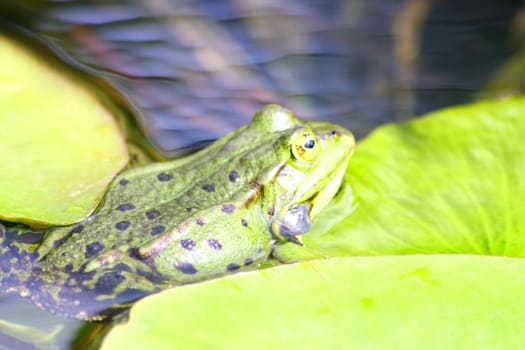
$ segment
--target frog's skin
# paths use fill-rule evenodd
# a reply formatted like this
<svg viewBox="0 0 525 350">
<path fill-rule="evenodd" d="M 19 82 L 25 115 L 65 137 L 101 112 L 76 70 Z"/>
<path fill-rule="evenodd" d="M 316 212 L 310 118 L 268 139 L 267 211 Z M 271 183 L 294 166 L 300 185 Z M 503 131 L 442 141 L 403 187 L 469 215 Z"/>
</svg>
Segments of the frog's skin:
<svg viewBox="0 0 525 350">
<path fill-rule="evenodd" d="M 46 309 L 73 317 L 88 319 L 105 317 L 103 310 L 129 302 L 147 294 L 172 286 L 209 279 L 237 271 L 256 268 L 271 257 L 272 246 L 289 242 L 301 243 L 296 236 L 309 230 L 310 222 L 337 192 L 354 147 L 354 139 L 349 130 L 326 122 L 300 121 L 289 111 L 277 105 L 270 105 L 256 113 L 251 123 L 225 136 L 207 148 L 187 158 L 124 171 L 111 184 L 103 202 L 95 213 L 84 221 L 71 226 L 31 232 L 0 225 L 0 290 L 28 297 Z"/>
</svg>

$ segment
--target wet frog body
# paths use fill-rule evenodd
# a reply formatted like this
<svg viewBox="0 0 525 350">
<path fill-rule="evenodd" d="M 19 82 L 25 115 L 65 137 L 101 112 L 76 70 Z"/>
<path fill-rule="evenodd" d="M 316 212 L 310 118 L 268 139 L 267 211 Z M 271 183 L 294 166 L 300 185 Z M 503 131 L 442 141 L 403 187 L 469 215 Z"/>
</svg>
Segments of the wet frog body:
<svg viewBox="0 0 525 350">
<path fill-rule="evenodd" d="M 277 105 L 270 105 L 259 111 L 249 124 L 225 136 L 207 148 L 183 159 L 129 170 L 122 173 L 111 183 L 103 203 L 93 215 L 79 224 L 37 232 L 22 233 L 13 228 L 3 228 L 0 233 L 0 289 L 31 297 L 36 303 L 50 310 L 78 318 L 91 318 L 116 304 L 123 304 L 149 293 L 171 286 L 213 278 L 235 271 L 255 268 L 270 257 L 273 245 L 298 241 L 297 236 L 309 230 L 311 221 L 336 193 L 354 147 L 354 138 L 347 129 L 325 122 L 300 121 L 289 111 Z"/>
</svg>

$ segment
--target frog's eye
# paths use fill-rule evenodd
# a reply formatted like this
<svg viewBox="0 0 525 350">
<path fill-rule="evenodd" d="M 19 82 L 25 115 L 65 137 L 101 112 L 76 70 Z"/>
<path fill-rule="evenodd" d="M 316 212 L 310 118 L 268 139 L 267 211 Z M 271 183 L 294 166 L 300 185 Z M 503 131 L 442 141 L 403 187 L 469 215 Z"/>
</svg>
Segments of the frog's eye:
<svg viewBox="0 0 525 350">
<path fill-rule="evenodd" d="M 291 151 L 293 158 L 300 161 L 309 163 L 315 161 L 318 157 L 320 153 L 319 144 L 318 140 L 316 136 L 310 129 L 304 129 L 300 130 L 293 135 L 291 141 Z"/>
</svg>

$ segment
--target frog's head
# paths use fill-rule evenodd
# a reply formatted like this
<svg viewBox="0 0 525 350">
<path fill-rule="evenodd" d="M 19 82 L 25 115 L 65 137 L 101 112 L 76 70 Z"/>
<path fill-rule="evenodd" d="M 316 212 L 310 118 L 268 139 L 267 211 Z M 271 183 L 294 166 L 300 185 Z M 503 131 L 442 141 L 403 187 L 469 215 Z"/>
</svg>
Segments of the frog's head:
<svg viewBox="0 0 525 350">
<path fill-rule="evenodd" d="M 276 105 L 270 105 L 259 111 L 255 116 L 252 125 L 260 129 L 282 134 L 274 145 L 274 149 L 281 161 L 277 173 L 271 174 L 274 179 L 273 186 L 264 189 L 263 206 L 269 214 L 271 222 L 271 230 L 276 239 L 282 241 L 297 241 L 294 237 L 309 230 L 311 221 L 329 202 L 339 189 L 346 169 L 355 147 L 355 139 L 350 131 L 340 126 L 326 122 L 312 121 L 300 121 L 288 110 Z"/>
</svg>

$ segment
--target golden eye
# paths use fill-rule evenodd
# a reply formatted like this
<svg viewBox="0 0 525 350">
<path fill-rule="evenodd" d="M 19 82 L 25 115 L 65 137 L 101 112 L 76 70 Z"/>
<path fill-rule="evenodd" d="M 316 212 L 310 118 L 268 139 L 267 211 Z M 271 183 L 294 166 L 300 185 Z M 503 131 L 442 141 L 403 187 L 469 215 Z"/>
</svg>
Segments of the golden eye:
<svg viewBox="0 0 525 350">
<path fill-rule="evenodd" d="M 298 130 L 292 137 L 291 142 L 291 152 L 294 159 L 305 162 L 309 163 L 315 161 L 318 157 L 320 153 L 319 144 L 318 140 L 315 134 L 309 129 Z"/>
</svg>

